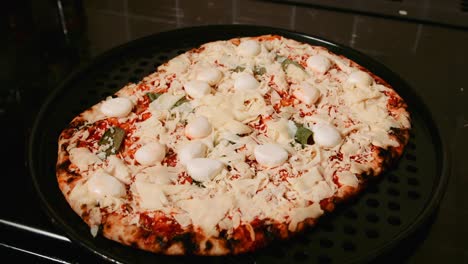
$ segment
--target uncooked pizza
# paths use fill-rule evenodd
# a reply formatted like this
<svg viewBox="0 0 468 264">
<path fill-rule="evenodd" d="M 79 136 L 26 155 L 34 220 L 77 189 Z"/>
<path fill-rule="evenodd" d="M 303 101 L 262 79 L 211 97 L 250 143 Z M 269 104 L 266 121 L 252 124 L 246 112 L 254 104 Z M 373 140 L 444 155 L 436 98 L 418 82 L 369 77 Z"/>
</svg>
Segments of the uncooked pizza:
<svg viewBox="0 0 468 264">
<path fill-rule="evenodd" d="M 302 43 L 276 35 L 266 35 L 211 42 L 173 58 L 136 84 L 128 84 L 113 95 L 91 107 L 73 119 L 60 135 L 56 173 L 59 186 L 69 204 L 90 228 L 92 235 L 101 235 L 126 245 L 162 254 L 227 255 L 254 251 L 276 240 L 287 239 L 315 224 L 322 215 L 333 210 L 336 204 L 359 192 L 368 178 L 380 175 L 400 157 L 409 136 L 410 118 L 406 104 L 390 85 L 353 61 L 333 53 L 323 47 Z"/>
</svg>

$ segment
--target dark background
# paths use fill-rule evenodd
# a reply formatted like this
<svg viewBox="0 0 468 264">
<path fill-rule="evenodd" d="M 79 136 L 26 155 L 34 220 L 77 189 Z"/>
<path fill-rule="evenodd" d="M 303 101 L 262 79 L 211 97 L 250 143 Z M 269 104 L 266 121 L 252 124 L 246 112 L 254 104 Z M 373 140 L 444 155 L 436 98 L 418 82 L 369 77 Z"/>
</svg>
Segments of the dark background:
<svg viewBox="0 0 468 264">
<path fill-rule="evenodd" d="M 468 263 L 468 194 L 468 156 L 466 152 L 468 145 L 468 26 L 467 1 L 380 0 L 370 1 L 294 1 L 249 1 L 245 0 L 193 1 L 183 0 L 145 1 L 118 0 L 114 1 L 4 1 L 1 28 L 5 38 L 1 42 L 0 81 L 0 107 L 1 137 L 3 141 L 2 175 L 4 184 L 0 197 L 3 204 L 0 214 L 0 254 L 34 262 L 43 261 L 23 251 L 34 252 L 72 262 L 96 261 L 92 255 L 70 243 L 4 224 L 5 221 L 60 234 L 41 210 L 27 170 L 26 147 L 34 118 L 47 95 L 72 71 L 109 49 L 147 35 L 183 27 L 211 24 L 246 24 L 263 25 L 299 31 L 334 41 L 358 50 L 380 61 L 407 81 L 428 106 L 439 128 L 450 157 L 450 178 L 444 197 L 436 214 L 431 220 L 431 224 L 421 230 L 409 252 L 405 252 L 404 260 L 411 263 Z"/>
</svg>

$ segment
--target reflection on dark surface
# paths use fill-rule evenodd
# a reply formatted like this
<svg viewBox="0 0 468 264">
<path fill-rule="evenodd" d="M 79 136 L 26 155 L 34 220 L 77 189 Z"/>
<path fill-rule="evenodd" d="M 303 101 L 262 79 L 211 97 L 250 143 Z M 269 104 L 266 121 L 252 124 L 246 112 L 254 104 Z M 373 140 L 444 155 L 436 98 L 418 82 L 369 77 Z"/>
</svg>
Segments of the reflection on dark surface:
<svg viewBox="0 0 468 264">
<path fill-rule="evenodd" d="M 3 124 L 0 135 L 4 142 L 3 176 L 5 181 L 0 197 L 4 203 L 0 212 L 0 219 L 28 225 L 61 234 L 50 222 L 41 209 L 26 168 L 25 155 L 26 143 L 36 114 L 47 95 L 71 72 L 103 52 L 132 40 L 159 32 L 184 27 L 209 24 L 248 24 L 263 25 L 294 30 L 328 39 L 356 49 L 380 61 L 404 78 L 420 96 L 430 109 L 439 128 L 451 158 L 451 176 L 446 193 L 437 214 L 407 242 L 388 254 L 378 259 L 378 263 L 404 260 L 415 263 L 435 262 L 468 263 L 468 247 L 465 239 L 468 235 L 468 207 L 466 192 L 468 185 L 466 158 L 468 127 L 468 74 L 468 30 L 458 29 L 382 18 L 288 4 L 278 4 L 266 1 L 231 0 L 207 1 L 170 0 L 158 1 L 129 1 L 125 0 L 105 1 L 38 1 L 6 1 L 2 23 L 6 41 L 2 42 L 0 70 L 0 120 Z M 97 261 L 95 256 L 69 243 L 0 225 L 0 253 L 33 262 L 40 259 L 10 248 L 30 250 L 71 262 Z"/>
</svg>

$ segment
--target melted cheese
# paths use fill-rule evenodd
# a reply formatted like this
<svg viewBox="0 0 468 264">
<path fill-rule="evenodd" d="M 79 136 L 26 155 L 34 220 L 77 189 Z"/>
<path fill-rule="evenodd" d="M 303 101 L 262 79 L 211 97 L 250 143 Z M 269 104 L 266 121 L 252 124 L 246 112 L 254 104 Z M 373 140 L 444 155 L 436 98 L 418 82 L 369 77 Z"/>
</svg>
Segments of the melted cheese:
<svg viewBox="0 0 468 264">
<path fill-rule="evenodd" d="M 80 171 L 85 171 L 89 168 L 88 167 L 94 164 L 101 163 L 101 161 L 98 157 L 98 156 L 92 153 L 89 149 L 82 147 L 80 148 L 74 148 L 69 150 L 70 157 L 69 157 L 72 164 L 76 165 Z"/>
</svg>

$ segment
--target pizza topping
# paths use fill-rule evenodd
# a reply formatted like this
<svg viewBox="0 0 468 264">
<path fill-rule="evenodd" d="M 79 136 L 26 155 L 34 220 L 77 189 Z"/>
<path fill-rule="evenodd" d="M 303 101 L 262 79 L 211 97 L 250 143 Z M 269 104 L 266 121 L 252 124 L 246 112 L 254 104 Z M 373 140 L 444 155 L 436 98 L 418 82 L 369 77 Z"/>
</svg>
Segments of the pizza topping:
<svg viewBox="0 0 468 264">
<path fill-rule="evenodd" d="M 187 171 L 190 177 L 195 180 L 200 182 L 204 182 L 210 180 L 215 176 L 221 172 L 224 167 L 223 163 L 217 160 L 206 158 L 193 158 L 195 159 L 187 160 L 186 165 Z"/>
<path fill-rule="evenodd" d="M 125 130 L 119 127 L 109 127 L 105 132 L 99 141 L 100 149 L 100 150 L 104 152 L 106 156 L 108 156 L 112 154 L 116 154 L 119 150 L 125 136 Z"/>
<path fill-rule="evenodd" d="M 152 102 L 158 98 L 161 94 L 157 93 L 153 93 L 150 92 L 146 93 L 146 95 L 150 101 L 151 102 Z"/>
<path fill-rule="evenodd" d="M 122 160 L 115 155 L 112 155 L 108 157 L 108 164 L 106 170 L 107 171 L 115 177 L 121 181 L 126 184 L 130 184 L 131 180 L 130 174 L 130 170 L 129 169 Z"/>
<path fill-rule="evenodd" d="M 317 218 L 324 213 L 323 212 L 323 211 L 318 203 L 313 203 L 313 204 L 307 207 L 303 207 L 293 208 L 290 213 L 291 221 L 288 226 L 288 230 L 292 231 L 296 230 L 298 224 L 308 218 L 312 218 L 313 219 Z"/>
<path fill-rule="evenodd" d="M 350 74 L 349 75 L 347 81 L 348 83 L 353 84 L 357 86 L 368 86 L 372 84 L 373 83 L 373 79 L 368 73 L 361 71 L 355 71 Z"/>
<path fill-rule="evenodd" d="M 246 41 L 242 41 L 238 47 L 238 54 L 242 56 L 248 57 L 252 57 L 258 55 L 261 51 L 261 47 L 259 43 L 257 41 L 253 40 L 244 40 Z"/>
<path fill-rule="evenodd" d="M 313 136 L 313 132 L 309 129 L 300 124 L 296 124 L 297 128 L 295 135 L 295 141 L 301 144 L 303 148 L 306 145 L 310 145 L 314 144 Z"/>
<path fill-rule="evenodd" d="M 181 164 L 185 166 L 187 162 L 195 158 L 204 158 L 206 154 L 206 145 L 201 142 L 197 141 L 193 141 L 195 142 L 190 142 L 182 147 L 178 152 L 178 157 Z"/>
<path fill-rule="evenodd" d="M 103 102 L 100 109 L 103 114 L 109 117 L 124 117 L 128 115 L 132 110 L 133 106 L 133 104 L 128 98 L 122 97 L 118 97 L 116 98 L 110 98 Z"/>
<path fill-rule="evenodd" d="M 101 163 L 101 160 L 87 148 L 83 147 L 78 147 L 80 148 L 74 148 L 69 150 L 69 154 L 70 162 L 76 166 L 77 166 L 80 171 L 84 171 L 88 169 L 89 166 L 97 163 Z"/>
<path fill-rule="evenodd" d="M 99 198 L 112 197 L 121 197 L 126 194 L 125 185 L 119 181 L 114 177 L 108 174 L 101 170 L 96 171 L 87 182 L 88 191 L 94 195 Z"/>
<path fill-rule="evenodd" d="M 211 88 L 208 82 L 199 80 L 193 80 L 186 83 L 185 82 L 184 88 L 188 95 L 193 98 L 200 98 L 208 94 L 210 94 L 211 90 Z"/>
<path fill-rule="evenodd" d="M 234 89 L 238 91 L 247 90 L 254 90 L 258 88 L 260 84 L 255 78 L 255 77 L 250 74 L 246 73 L 239 73 L 235 79 L 234 85 Z"/>
<path fill-rule="evenodd" d="M 320 96 L 320 91 L 316 88 L 310 84 L 306 82 L 303 82 L 299 85 L 293 85 L 292 87 L 293 91 L 293 95 L 302 102 L 307 105 L 311 105 L 317 102 L 317 101 Z"/>
<path fill-rule="evenodd" d="M 339 181 L 339 183 L 353 187 L 357 188 L 359 184 L 359 181 L 355 174 L 351 172 L 347 171 L 340 171 L 342 172 L 337 172 L 337 176 Z"/>
<path fill-rule="evenodd" d="M 307 60 L 306 63 L 308 67 L 317 72 L 322 74 L 328 71 L 328 70 L 331 66 L 331 62 L 330 61 L 327 57 L 320 55 L 312 55 L 314 56 L 310 56 Z"/>
<path fill-rule="evenodd" d="M 208 83 L 210 85 L 215 85 L 222 79 L 223 75 L 221 71 L 215 68 L 208 68 L 200 71 L 197 75 L 197 80 L 203 81 Z"/>
<path fill-rule="evenodd" d="M 333 148 L 334 147 L 340 143 L 342 139 L 340 134 L 339 132 L 334 126 L 323 123 L 321 123 L 313 126 L 313 140 L 319 145 L 323 147 L 329 148 Z"/>
<path fill-rule="evenodd" d="M 146 182 L 140 181 L 136 181 L 134 184 L 136 190 L 139 196 L 139 205 L 141 209 L 148 210 L 159 210 L 163 208 L 164 204 L 169 203 L 164 193 L 161 188 L 161 185 L 153 183 Z"/>
<path fill-rule="evenodd" d="M 189 122 L 185 128 L 185 135 L 190 139 L 204 138 L 208 136 L 212 131 L 212 127 L 210 123 L 206 117 L 204 116 L 199 116 Z"/>
<path fill-rule="evenodd" d="M 177 94 L 165 93 L 160 95 L 157 99 L 150 103 L 149 107 L 157 113 L 161 111 L 165 111 L 169 110 L 180 100 L 186 96 L 182 93 L 183 94 Z"/>
<path fill-rule="evenodd" d="M 166 147 L 163 145 L 157 142 L 153 142 L 145 144 L 136 151 L 134 156 L 137 162 L 138 162 L 143 165 L 153 165 L 162 161 L 164 158 L 166 154 Z"/>
<path fill-rule="evenodd" d="M 274 167 L 278 166 L 282 164 L 286 161 L 288 157 L 288 153 L 284 148 L 277 144 L 269 143 L 263 145 L 259 145 L 255 148 L 254 153 L 256 161 L 260 164 L 267 167 Z"/>
</svg>

